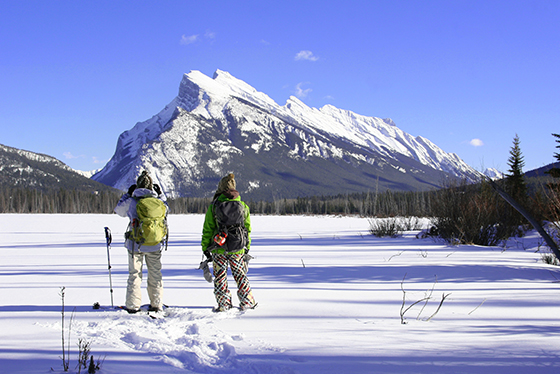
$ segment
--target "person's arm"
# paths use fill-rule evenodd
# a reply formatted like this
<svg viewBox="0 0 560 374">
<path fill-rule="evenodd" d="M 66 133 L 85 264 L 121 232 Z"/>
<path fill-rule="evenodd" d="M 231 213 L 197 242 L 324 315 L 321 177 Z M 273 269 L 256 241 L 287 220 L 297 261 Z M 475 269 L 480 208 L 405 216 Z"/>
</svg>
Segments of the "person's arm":
<svg viewBox="0 0 560 374">
<path fill-rule="evenodd" d="M 121 196 L 121 197 L 119 201 L 114 209 L 114 212 L 118 215 L 122 217 L 127 217 L 128 215 L 129 208 L 132 201 L 132 197 L 127 193 L 126 193 Z"/>
<path fill-rule="evenodd" d="M 248 232 L 248 238 L 247 247 L 247 251 L 251 250 L 250 249 L 251 243 L 251 223 L 249 207 L 243 201 L 243 203 L 245 210 L 245 226 Z"/>
<path fill-rule="evenodd" d="M 207 250 L 211 243 L 215 234 L 217 228 L 216 223 L 213 216 L 213 205 L 210 205 L 206 213 L 202 233 L 202 237 L 201 244 L 203 252 Z"/>
</svg>

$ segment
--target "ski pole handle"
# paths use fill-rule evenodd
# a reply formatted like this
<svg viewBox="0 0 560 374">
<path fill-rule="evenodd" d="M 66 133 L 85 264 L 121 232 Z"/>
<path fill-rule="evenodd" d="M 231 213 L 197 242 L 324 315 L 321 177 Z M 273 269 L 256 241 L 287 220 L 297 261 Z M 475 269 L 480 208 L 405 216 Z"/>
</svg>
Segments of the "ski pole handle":
<svg viewBox="0 0 560 374">
<path fill-rule="evenodd" d="M 109 228 L 110 227 L 105 227 L 105 234 L 108 246 L 109 245 L 110 245 L 112 241 L 112 237 L 111 232 Z"/>
<path fill-rule="evenodd" d="M 110 283 L 111 304 L 112 309 L 114 307 L 113 300 L 113 289 L 111 273 L 110 252 L 110 245 L 112 241 L 112 236 L 109 227 L 104 227 L 107 244 L 107 255 L 108 267 Z"/>
</svg>

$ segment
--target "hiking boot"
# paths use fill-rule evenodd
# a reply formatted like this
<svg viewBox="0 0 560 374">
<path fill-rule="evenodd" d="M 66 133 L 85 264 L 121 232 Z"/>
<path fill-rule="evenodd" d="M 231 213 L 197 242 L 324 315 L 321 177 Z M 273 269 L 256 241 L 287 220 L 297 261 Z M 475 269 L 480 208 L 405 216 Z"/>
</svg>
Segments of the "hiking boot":
<svg viewBox="0 0 560 374">
<path fill-rule="evenodd" d="M 150 305 L 150 307 L 148 309 L 149 312 L 162 312 L 163 310 L 163 309 L 158 307 L 154 307 Z"/>
</svg>

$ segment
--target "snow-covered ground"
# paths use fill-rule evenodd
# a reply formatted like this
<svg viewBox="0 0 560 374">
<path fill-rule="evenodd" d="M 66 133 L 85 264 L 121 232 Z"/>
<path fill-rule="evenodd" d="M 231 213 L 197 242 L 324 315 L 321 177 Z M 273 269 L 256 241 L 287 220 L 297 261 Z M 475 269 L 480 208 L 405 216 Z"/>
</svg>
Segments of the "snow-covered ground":
<svg viewBox="0 0 560 374">
<path fill-rule="evenodd" d="M 126 220 L 114 215 L 0 215 L 0 269 L 1 279 L 0 332 L 0 373 L 62 373 L 61 287 L 65 287 L 65 327 L 70 326 L 70 371 L 76 373 L 78 338 L 90 342 L 93 356 L 105 358 L 100 373 L 442 373 L 557 373 L 560 368 L 560 268 L 544 264 L 538 251 L 541 240 L 533 232 L 524 238 L 510 241 L 506 247 L 451 246 L 428 239 L 416 239 L 413 231 L 399 238 L 376 238 L 368 234 L 368 219 L 347 217 L 293 217 L 253 216 L 253 256 L 249 274 L 259 308 L 245 312 L 211 313 L 214 302 L 212 287 L 196 269 L 201 259 L 199 243 L 203 215 L 170 216 L 171 245 L 164 255 L 165 304 L 169 305 L 167 318 L 154 319 L 117 310 L 91 308 L 96 301 L 108 308 L 111 303 L 104 226 L 111 227 L 114 240 L 110 253 L 115 306 L 124 304 L 127 269 L 126 252 L 121 243 Z M 400 323 L 404 293 L 407 307 L 431 294 L 429 303 L 419 303 L 404 314 L 406 324 Z M 444 296 L 450 294 L 430 321 Z"/>
</svg>

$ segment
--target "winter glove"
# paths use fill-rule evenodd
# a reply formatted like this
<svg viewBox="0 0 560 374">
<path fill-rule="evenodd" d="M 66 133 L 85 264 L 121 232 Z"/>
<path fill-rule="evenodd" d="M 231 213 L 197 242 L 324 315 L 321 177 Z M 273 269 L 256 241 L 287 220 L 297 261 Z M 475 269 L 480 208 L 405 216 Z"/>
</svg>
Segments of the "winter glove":
<svg viewBox="0 0 560 374">
<path fill-rule="evenodd" d="M 159 185 L 158 184 L 154 184 L 153 187 L 154 191 L 159 195 L 163 194 L 162 193 L 162 191 Z"/>
<path fill-rule="evenodd" d="M 243 256 L 243 267 L 246 275 L 248 272 L 249 261 L 254 258 L 254 257 L 248 254 L 248 251 L 246 251 L 246 252 Z"/>
<path fill-rule="evenodd" d="M 250 260 L 255 258 L 247 253 L 245 253 L 243 257 L 244 262 L 248 265 Z"/>
<path fill-rule="evenodd" d="M 212 260 L 212 255 L 210 251 L 208 250 L 206 250 L 203 252 L 204 254 L 207 258 L 210 263 Z"/>
<path fill-rule="evenodd" d="M 206 281 L 210 283 L 213 281 L 212 273 L 211 272 L 208 264 L 209 260 L 207 260 L 201 262 L 198 269 L 204 270 L 203 271 L 203 275 Z"/>
<path fill-rule="evenodd" d="M 137 186 L 135 185 L 137 184 L 134 184 L 130 186 L 128 190 L 128 193 L 131 197 L 133 193 Z"/>
</svg>

